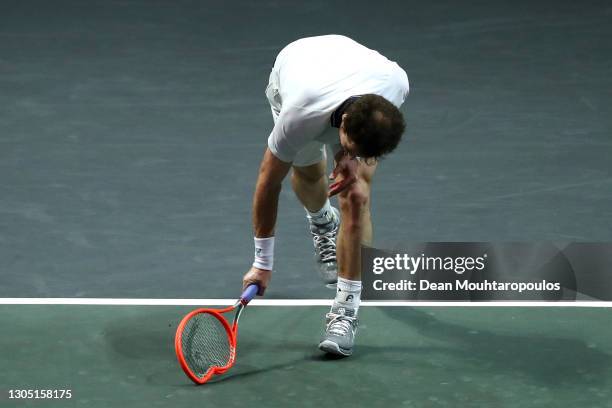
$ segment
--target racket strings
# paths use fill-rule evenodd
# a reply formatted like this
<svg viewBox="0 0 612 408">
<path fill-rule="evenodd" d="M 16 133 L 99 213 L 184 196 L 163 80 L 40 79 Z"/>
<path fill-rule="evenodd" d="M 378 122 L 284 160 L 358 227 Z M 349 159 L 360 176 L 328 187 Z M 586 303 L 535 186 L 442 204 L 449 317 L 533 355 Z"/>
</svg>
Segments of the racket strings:
<svg viewBox="0 0 612 408">
<path fill-rule="evenodd" d="M 203 377 L 213 366 L 224 367 L 229 363 L 231 352 L 230 340 L 223 324 L 213 315 L 209 313 L 199 313 L 192 317 L 187 323 L 184 329 L 182 337 L 182 344 L 183 354 L 187 364 L 192 372 L 197 375 Z"/>
</svg>

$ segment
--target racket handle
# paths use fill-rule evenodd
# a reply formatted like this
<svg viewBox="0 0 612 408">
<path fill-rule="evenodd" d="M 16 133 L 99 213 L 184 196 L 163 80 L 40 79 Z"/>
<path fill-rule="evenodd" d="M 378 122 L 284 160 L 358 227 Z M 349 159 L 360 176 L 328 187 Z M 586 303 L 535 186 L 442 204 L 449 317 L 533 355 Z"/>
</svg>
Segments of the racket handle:
<svg viewBox="0 0 612 408">
<path fill-rule="evenodd" d="M 244 305 L 248 304 L 251 300 L 255 297 L 259 290 L 259 286 L 256 284 L 250 284 L 245 290 L 242 294 L 240 298 L 241 303 Z"/>
</svg>

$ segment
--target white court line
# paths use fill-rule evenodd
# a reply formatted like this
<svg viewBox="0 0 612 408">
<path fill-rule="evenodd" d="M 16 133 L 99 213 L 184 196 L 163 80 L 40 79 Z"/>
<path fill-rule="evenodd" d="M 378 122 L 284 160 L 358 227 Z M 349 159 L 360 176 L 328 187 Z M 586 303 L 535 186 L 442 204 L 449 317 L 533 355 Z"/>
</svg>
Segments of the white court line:
<svg viewBox="0 0 612 408">
<path fill-rule="evenodd" d="M 158 306 L 223 306 L 233 304 L 237 299 L 125 299 L 103 298 L 0 298 L 0 305 L 109 305 Z M 532 301 L 502 301 L 480 302 L 416 301 L 362 301 L 360 306 L 391 307 L 494 307 L 578 307 L 611 308 L 612 302 L 602 301 L 562 301 L 554 302 Z M 331 306 L 332 299 L 255 299 L 249 304 L 255 306 Z"/>
</svg>

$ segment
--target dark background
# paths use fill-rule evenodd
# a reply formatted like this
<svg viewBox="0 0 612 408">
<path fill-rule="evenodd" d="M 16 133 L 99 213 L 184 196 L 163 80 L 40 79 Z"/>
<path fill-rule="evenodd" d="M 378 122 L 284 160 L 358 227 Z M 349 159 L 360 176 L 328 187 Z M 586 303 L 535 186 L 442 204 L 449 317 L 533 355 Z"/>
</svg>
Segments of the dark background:
<svg viewBox="0 0 612 408">
<path fill-rule="evenodd" d="M 276 54 L 284 45 L 300 37 L 332 33 L 347 35 L 398 62 L 408 73 L 412 90 L 402 109 L 409 125 L 400 149 L 381 164 L 372 190 L 376 245 L 408 241 L 609 241 L 612 237 L 612 143 L 611 136 L 612 6 L 606 1 L 391 1 L 387 2 L 193 1 L 125 1 L 3 1 L 0 5 L 0 297 L 90 297 L 233 298 L 239 293 L 241 277 L 252 261 L 251 200 L 257 169 L 273 121 L 263 91 Z M 276 270 L 267 298 L 330 297 L 314 270 L 311 244 L 303 213 L 287 183 L 282 193 L 277 233 Z"/>
</svg>

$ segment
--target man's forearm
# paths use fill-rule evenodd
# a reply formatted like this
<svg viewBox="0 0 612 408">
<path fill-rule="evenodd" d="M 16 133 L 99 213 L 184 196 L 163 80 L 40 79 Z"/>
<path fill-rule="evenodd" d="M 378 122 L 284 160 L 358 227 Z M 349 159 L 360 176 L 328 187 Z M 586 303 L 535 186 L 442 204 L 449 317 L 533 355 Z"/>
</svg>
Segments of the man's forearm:
<svg viewBox="0 0 612 408">
<path fill-rule="evenodd" d="M 273 236 L 276 222 L 279 197 L 282 186 L 282 182 L 291 167 L 291 163 L 285 163 L 274 156 L 269 149 L 266 149 L 260 168 L 253 200 L 253 218 L 254 234 L 256 238 L 264 238 Z"/>
<path fill-rule="evenodd" d="M 254 237 L 261 238 L 270 237 L 274 235 L 275 226 L 277 215 L 279 197 L 282 186 L 282 183 L 271 183 L 266 180 L 261 180 L 262 176 L 260 174 L 253 200 L 253 217 Z"/>
</svg>

